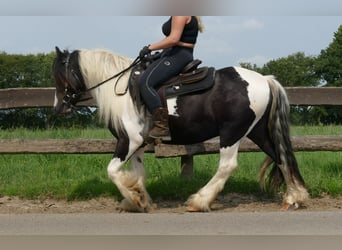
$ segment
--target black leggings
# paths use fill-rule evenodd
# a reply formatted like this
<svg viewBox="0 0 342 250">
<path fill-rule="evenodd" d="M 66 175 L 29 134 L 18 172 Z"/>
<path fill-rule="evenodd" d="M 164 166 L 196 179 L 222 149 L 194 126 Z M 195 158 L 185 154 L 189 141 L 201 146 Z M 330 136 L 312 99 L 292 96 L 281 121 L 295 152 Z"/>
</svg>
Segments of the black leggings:
<svg viewBox="0 0 342 250">
<path fill-rule="evenodd" d="M 177 46 L 167 50 L 163 50 L 161 57 L 155 61 L 149 66 L 141 77 L 139 84 L 140 88 L 140 92 L 144 102 L 150 112 L 153 113 L 157 108 L 162 107 L 159 95 L 158 94 L 155 89 L 159 87 L 163 83 L 170 79 L 174 76 L 178 75 L 187 64 L 193 60 L 193 49 L 186 48 Z"/>
</svg>

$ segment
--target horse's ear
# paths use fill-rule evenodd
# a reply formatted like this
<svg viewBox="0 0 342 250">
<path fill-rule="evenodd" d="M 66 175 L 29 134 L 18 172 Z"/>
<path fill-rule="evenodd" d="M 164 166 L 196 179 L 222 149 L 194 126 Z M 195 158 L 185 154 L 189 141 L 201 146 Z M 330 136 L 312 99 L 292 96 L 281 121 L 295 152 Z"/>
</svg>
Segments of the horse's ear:
<svg viewBox="0 0 342 250">
<path fill-rule="evenodd" d="M 59 57 L 63 55 L 63 52 L 56 46 L 55 48 L 57 57 Z"/>
</svg>

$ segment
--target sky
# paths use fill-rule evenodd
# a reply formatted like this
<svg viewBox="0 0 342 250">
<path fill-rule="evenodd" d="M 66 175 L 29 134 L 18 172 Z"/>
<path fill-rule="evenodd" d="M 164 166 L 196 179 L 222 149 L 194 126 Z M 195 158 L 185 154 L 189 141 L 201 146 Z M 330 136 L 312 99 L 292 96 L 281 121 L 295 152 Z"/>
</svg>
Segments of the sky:
<svg viewBox="0 0 342 250">
<path fill-rule="evenodd" d="M 103 0 L 92 1 L 66 0 L 53 1 L 41 0 L 0 0 L 0 50 L 10 54 L 22 54 L 49 53 L 57 46 L 64 50 L 104 48 L 129 57 L 135 58 L 143 46 L 156 42 L 163 38 L 161 26 L 173 12 L 181 13 L 190 8 L 182 5 L 177 5 L 174 10 L 169 6 L 171 2 L 177 4 L 179 0 L 168 1 L 166 5 L 156 5 L 156 0 L 136 0 L 134 6 L 132 0 L 119 1 Z M 207 8 L 208 2 L 201 0 L 191 0 L 202 4 L 200 8 L 192 8 L 190 12 L 201 15 L 206 30 L 199 35 L 195 50 L 194 56 L 202 60 L 204 65 L 213 66 L 219 68 L 228 66 L 237 65 L 242 62 L 249 62 L 261 66 L 271 60 L 281 58 L 297 52 L 303 52 L 307 55 L 316 56 L 332 42 L 334 34 L 342 23 L 342 1 L 330 0 L 325 0 L 323 5 L 316 6 L 307 0 L 295 0 L 279 1 L 277 5 L 271 6 L 276 1 L 262 0 L 247 0 L 231 1 L 211 0 L 211 3 L 220 3 L 214 7 Z M 134 7 L 129 10 L 129 5 Z M 164 0 L 158 0 L 159 4 Z"/>
</svg>

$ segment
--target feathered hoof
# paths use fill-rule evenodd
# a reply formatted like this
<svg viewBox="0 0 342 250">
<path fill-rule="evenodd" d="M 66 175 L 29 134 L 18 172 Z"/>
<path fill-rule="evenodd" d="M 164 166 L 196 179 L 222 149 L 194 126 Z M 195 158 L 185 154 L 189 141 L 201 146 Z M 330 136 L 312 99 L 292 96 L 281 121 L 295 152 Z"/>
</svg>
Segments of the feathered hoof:
<svg viewBox="0 0 342 250">
<path fill-rule="evenodd" d="M 131 202 L 127 199 L 123 199 L 120 204 L 120 208 L 122 211 L 131 212 L 142 213 L 146 213 L 151 212 L 154 208 L 153 204 L 149 202 L 147 203 L 134 202 L 134 203 Z"/>
<path fill-rule="evenodd" d="M 200 203 L 198 199 L 196 203 L 196 196 L 197 198 L 200 196 L 195 195 L 191 196 L 189 200 L 185 203 L 186 207 L 186 211 L 189 212 L 211 212 L 210 205 L 205 205 L 205 203 L 201 202 Z"/>
<path fill-rule="evenodd" d="M 186 206 L 186 211 L 189 212 L 210 212 L 210 208 L 206 209 L 201 209 L 201 208 L 190 205 Z"/>
<path fill-rule="evenodd" d="M 186 211 L 189 212 L 201 212 L 201 210 L 197 207 L 191 205 L 187 205 L 189 206 L 186 206 Z"/>
<path fill-rule="evenodd" d="M 294 203 L 290 204 L 288 203 L 284 203 L 281 210 L 284 211 L 292 211 L 296 210 L 300 207 L 298 203 Z"/>
</svg>

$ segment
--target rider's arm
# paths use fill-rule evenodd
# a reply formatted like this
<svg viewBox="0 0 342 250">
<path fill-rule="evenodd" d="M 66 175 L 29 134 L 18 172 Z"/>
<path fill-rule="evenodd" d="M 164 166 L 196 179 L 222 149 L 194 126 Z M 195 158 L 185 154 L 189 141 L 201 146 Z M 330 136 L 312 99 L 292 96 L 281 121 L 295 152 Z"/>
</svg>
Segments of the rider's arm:
<svg viewBox="0 0 342 250">
<path fill-rule="evenodd" d="M 187 23 L 191 21 L 191 16 L 173 16 L 171 22 L 171 30 L 170 35 L 166 37 L 160 41 L 156 43 L 151 44 L 148 48 L 151 50 L 157 50 L 170 48 L 176 45 L 180 42 L 180 39 L 184 29 L 184 27 Z"/>
</svg>

